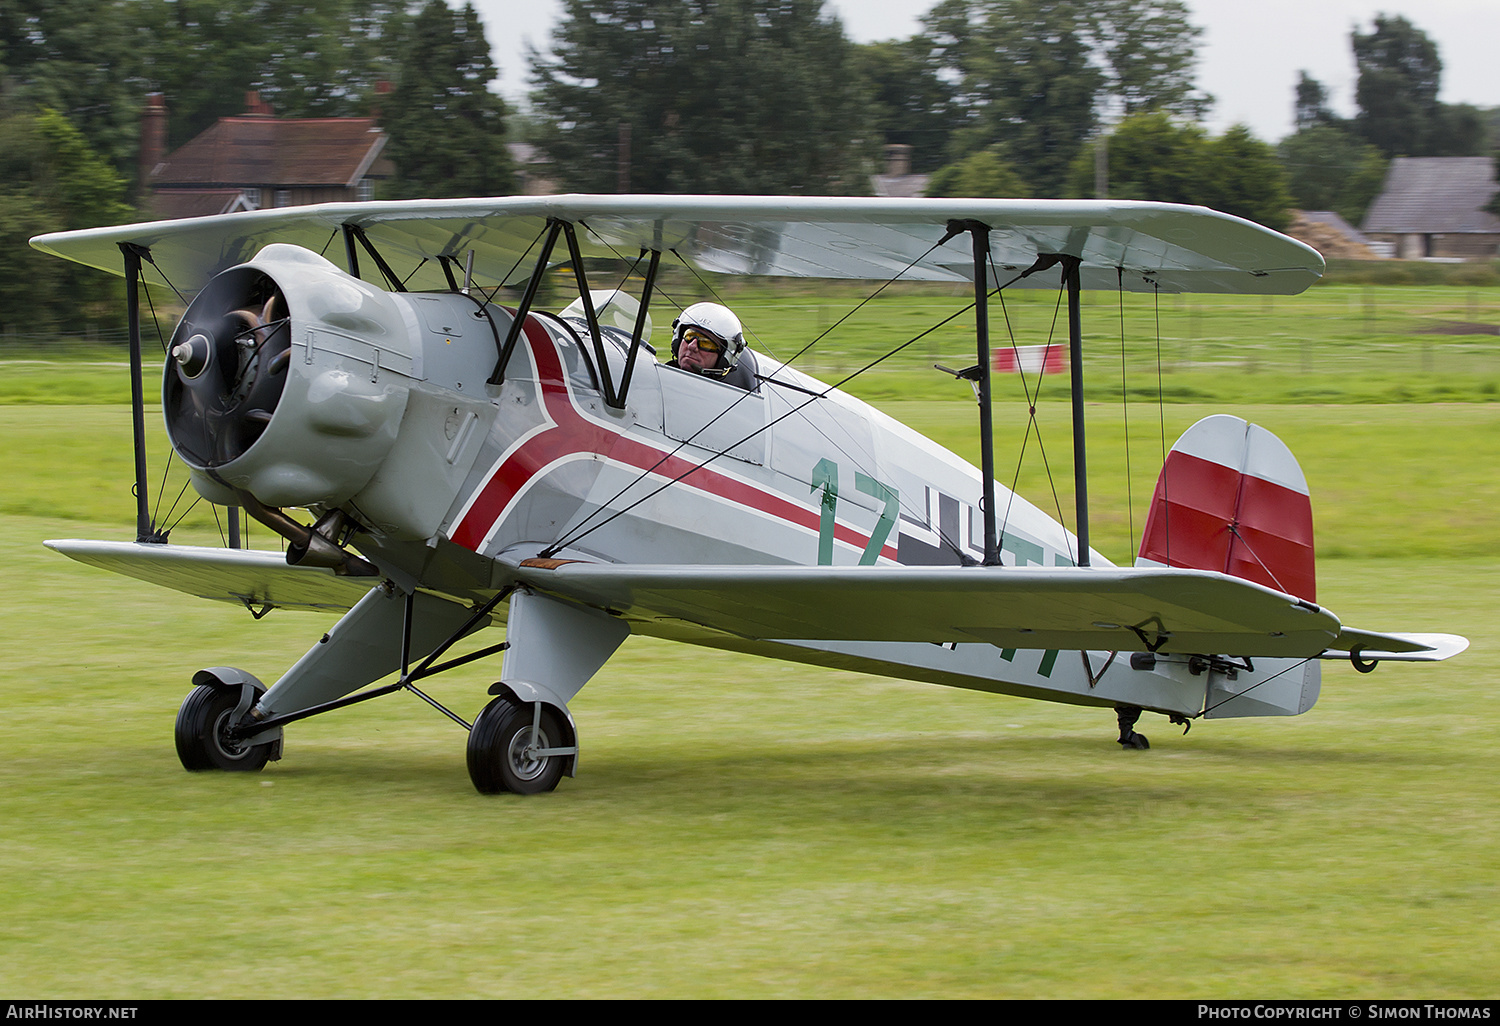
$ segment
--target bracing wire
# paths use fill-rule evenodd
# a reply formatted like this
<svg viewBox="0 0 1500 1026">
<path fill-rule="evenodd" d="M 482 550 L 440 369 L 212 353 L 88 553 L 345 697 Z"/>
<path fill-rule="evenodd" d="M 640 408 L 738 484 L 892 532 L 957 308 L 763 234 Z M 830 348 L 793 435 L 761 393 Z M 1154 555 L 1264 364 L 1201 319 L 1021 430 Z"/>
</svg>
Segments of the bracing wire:
<svg viewBox="0 0 1500 1026">
<path fill-rule="evenodd" d="M 510 276 L 520 265 L 547 233 L 551 226 L 545 224 L 528 246 L 509 269 L 500 277 L 497 284 L 487 293 L 480 289 L 485 297 L 480 306 L 481 312 L 493 302 L 495 297 L 506 284 Z"/>
<path fill-rule="evenodd" d="M 1001 293 L 1001 303 L 1013 351 L 1016 355 L 1018 372 L 1028 404 L 1028 422 L 1017 456 L 1017 460 L 1006 511 L 1006 524 L 1019 486 L 1019 477 L 1033 429 L 1035 430 L 1039 452 L 1052 494 L 1059 524 L 1064 522 L 1059 496 L 1046 452 L 1040 423 L 1035 419 L 1045 373 L 1045 359 L 1037 376 L 1035 392 L 1028 385 L 1024 370 L 1020 368 L 1019 354 L 1008 310 Z M 1060 282 L 1046 345 L 1050 347 L 1055 336 L 1064 293 L 1063 284 Z M 1068 536 L 1068 552 L 1070 558 L 1077 562 L 1076 554 L 1073 550 L 1071 536 Z M 1003 538 L 1003 527 L 999 533 Z"/>
<path fill-rule="evenodd" d="M 1299 669 L 1317 657 L 1309 657 L 1300 660 L 1270 676 L 1251 685 L 1242 691 L 1234 693 L 1221 701 L 1210 706 L 1206 706 L 1200 715 L 1204 716 L 1223 705 L 1247 694 L 1259 686 L 1266 684 L 1289 672 Z"/>
<path fill-rule="evenodd" d="M 403 288 L 407 285 L 416 274 L 430 259 L 424 256 L 405 278 L 400 281 Z"/>
<path fill-rule="evenodd" d="M 1120 362 L 1122 397 L 1122 416 L 1124 431 L 1125 466 L 1127 481 L 1127 511 L 1130 543 L 1133 544 L 1136 537 L 1133 520 L 1133 487 L 1130 454 L 1130 439 L 1128 409 L 1128 394 L 1126 376 L 1126 345 L 1123 278 L 1123 267 L 1117 266 L 1120 337 Z"/>
<path fill-rule="evenodd" d="M 563 548 L 576 542 L 668 488 L 707 466 L 726 453 L 832 393 L 855 378 L 904 350 L 975 307 L 972 301 L 964 307 L 835 383 L 745 436 L 723 450 L 716 451 L 706 459 L 677 475 L 586 530 L 579 530 L 588 523 L 587 519 L 562 538 L 546 547 L 540 554 L 545 559 Z M 652 468 L 639 476 L 636 481 L 641 480 L 670 457 L 664 456 Z M 590 519 L 607 506 L 601 506 Z"/>
<path fill-rule="evenodd" d="M 640 497 L 593 526 L 588 526 L 590 521 L 601 514 L 633 487 L 682 451 L 684 447 L 751 395 L 748 391 L 696 431 L 690 438 L 682 441 L 669 453 L 664 454 L 649 468 L 643 471 L 561 538 L 544 549 L 542 554 L 544 558 L 579 540 L 656 495 L 667 487 L 676 483 L 747 441 L 819 399 L 940 327 L 973 307 L 972 302 L 967 307 L 857 371 L 805 402 L 790 409 L 786 413 L 722 450 L 714 451 L 710 457 L 652 491 Z M 781 367 L 788 367 L 875 297 L 944 242 L 938 242 L 885 282 L 837 321 L 799 349 Z M 714 291 L 676 250 L 670 251 L 694 274 L 709 292 L 717 297 Z M 778 385 L 775 372 L 763 381 Z M 611 247 L 617 258 L 626 259 Z"/>
<path fill-rule="evenodd" d="M 1160 304 L 1160 287 L 1158 282 L 1152 281 L 1153 291 L 1156 347 L 1157 402 L 1162 468 L 1161 485 L 1162 495 L 1163 535 L 1166 540 L 1166 566 L 1171 567 L 1170 545 L 1171 539 L 1170 516 L 1170 505 L 1168 491 L 1168 475 L 1166 469 L 1167 450 L 1164 414 L 1165 410 L 1161 345 Z"/>
</svg>

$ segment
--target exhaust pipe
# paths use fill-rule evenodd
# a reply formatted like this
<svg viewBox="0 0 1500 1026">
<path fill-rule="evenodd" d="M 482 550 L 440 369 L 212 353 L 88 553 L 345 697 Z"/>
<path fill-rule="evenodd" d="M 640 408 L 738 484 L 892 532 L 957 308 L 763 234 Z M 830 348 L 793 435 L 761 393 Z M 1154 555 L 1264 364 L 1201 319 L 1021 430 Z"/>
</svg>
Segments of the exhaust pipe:
<svg viewBox="0 0 1500 1026">
<path fill-rule="evenodd" d="M 258 521 L 286 539 L 289 543 L 285 558 L 289 565 L 331 568 L 339 576 L 372 577 L 381 575 L 377 567 L 366 560 L 342 548 L 333 541 L 347 523 L 347 516 L 339 509 L 325 514 L 312 529 L 297 522 L 280 509 L 265 506 L 247 492 L 235 489 L 244 509 Z"/>
</svg>

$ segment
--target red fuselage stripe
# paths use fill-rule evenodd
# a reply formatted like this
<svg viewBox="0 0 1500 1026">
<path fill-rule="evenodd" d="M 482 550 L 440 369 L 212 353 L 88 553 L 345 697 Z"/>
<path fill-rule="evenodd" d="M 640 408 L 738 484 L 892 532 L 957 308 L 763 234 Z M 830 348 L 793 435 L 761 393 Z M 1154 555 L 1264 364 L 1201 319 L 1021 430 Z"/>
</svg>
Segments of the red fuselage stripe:
<svg viewBox="0 0 1500 1026">
<path fill-rule="evenodd" d="M 454 529 L 451 540 L 477 552 L 512 501 L 547 467 L 567 457 L 599 454 L 610 460 L 684 484 L 815 532 L 819 526 L 819 511 L 647 445 L 581 416 L 567 389 L 565 373 L 550 336 L 539 322 L 529 316 L 523 332 L 536 364 L 543 402 L 554 425 L 536 434 L 506 456 L 481 487 L 480 493 Z M 846 525 L 835 525 L 835 539 L 862 549 L 870 539 Z M 895 546 L 885 545 L 881 555 L 895 560 Z"/>
</svg>

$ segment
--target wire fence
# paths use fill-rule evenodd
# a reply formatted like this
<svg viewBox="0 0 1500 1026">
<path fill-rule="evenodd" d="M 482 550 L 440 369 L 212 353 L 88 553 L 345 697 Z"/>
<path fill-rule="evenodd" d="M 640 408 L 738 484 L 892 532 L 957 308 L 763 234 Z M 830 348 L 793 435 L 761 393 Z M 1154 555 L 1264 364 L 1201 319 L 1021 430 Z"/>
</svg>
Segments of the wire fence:
<svg viewBox="0 0 1500 1026">
<path fill-rule="evenodd" d="M 1324 285 L 1297 296 L 1170 295 L 1087 293 L 1083 302 L 1086 359 L 1119 362 L 1122 347 L 1127 370 L 1187 374 L 1255 374 L 1324 375 L 1359 373 L 1500 377 L 1500 286 Z M 938 321 L 970 300 L 966 286 L 914 288 L 879 300 L 821 340 L 798 364 L 813 373 L 836 373 L 880 353 Z M 735 307 L 756 347 L 783 357 L 834 324 L 858 300 L 845 282 L 829 297 L 820 297 L 801 282 L 730 289 L 725 299 Z M 0 361 L 127 362 L 129 337 L 123 332 L 0 332 Z M 1007 293 L 1004 310 L 992 300 L 991 333 L 996 347 L 1066 342 L 1065 321 L 1054 316 L 1058 298 L 1046 289 Z M 912 369 L 934 360 L 973 360 L 973 316 L 956 319 L 884 370 Z M 159 340 L 143 339 L 148 364 L 159 360 Z"/>
</svg>

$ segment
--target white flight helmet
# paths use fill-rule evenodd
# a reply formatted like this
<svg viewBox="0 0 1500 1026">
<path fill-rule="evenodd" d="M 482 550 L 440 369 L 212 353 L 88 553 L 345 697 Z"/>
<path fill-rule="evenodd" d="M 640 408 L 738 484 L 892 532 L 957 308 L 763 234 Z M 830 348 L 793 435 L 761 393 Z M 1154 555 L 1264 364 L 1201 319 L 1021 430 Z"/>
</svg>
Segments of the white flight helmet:
<svg viewBox="0 0 1500 1026">
<path fill-rule="evenodd" d="M 726 307 L 716 303 L 702 302 L 693 305 L 684 310 L 672 324 L 672 358 L 676 360 L 685 332 L 690 328 L 696 328 L 714 336 L 722 345 L 721 356 L 715 368 L 708 372 L 715 376 L 723 376 L 735 367 L 746 345 L 740 321 L 735 314 Z"/>
</svg>

